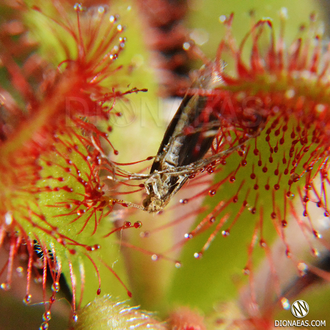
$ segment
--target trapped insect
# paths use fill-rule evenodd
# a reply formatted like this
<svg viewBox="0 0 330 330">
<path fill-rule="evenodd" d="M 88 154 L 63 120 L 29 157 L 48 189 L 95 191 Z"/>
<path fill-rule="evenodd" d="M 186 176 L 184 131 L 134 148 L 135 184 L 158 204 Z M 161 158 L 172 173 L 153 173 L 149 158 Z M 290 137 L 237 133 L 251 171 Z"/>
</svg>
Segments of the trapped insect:
<svg viewBox="0 0 330 330">
<path fill-rule="evenodd" d="M 188 91 L 166 131 L 150 171 L 150 175 L 145 182 L 145 188 L 148 195 L 143 202 L 144 209 L 149 212 L 159 212 L 168 204 L 173 195 L 179 191 L 192 173 L 209 164 L 230 151 L 224 151 L 214 157 L 202 159 L 210 148 L 220 126 L 218 118 L 207 107 L 208 96 L 190 92 Z M 198 77 L 192 85 L 191 89 L 207 90 L 212 89 L 222 84 L 221 78 L 214 65 L 205 65 L 200 69 Z"/>
<path fill-rule="evenodd" d="M 149 174 L 133 174 L 118 168 L 114 168 L 114 174 L 118 171 L 126 174 L 128 180 L 137 180 L 146 179 L 144 184 L 147 195 L 143 202 L 143 209 L 151 213 L 161 212 L 171 199 L 183 186 L 191 175 L 213 163 L 219 161 L 244 145 L 247 140 L 259 134 L 264 125 L 265 118 L 260 111 L 249 108 L 245 109 L 239 118 L 225 108 L 219 89 L 223 85 L 222 74 L 224 66 L 220 60 L 206 63 L 197 73 L 197 77 L 183 99 L 176 113 L 167 128 L 157 154 L 154 160 Z M 209 156 L 204 157 L 212 148 L 213 154 Z M 233 138 L 229 135 L 234 131 Z"/>
</svg>

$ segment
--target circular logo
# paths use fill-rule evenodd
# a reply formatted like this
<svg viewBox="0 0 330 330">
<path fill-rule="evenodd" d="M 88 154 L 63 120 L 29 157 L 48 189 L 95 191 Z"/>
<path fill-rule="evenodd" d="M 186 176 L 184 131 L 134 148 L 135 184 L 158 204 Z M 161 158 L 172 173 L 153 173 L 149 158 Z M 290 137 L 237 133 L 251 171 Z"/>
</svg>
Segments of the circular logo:
<svg viewBox="0 0 330 330">
<path fill-rule="evenodd" d="M 299 318 L 304 318 L 309 312 L 309 306 L 307 302 L 303 300 L 297 300 L 291 304 L 291 312 L 294 317 Z"/>
</svg>

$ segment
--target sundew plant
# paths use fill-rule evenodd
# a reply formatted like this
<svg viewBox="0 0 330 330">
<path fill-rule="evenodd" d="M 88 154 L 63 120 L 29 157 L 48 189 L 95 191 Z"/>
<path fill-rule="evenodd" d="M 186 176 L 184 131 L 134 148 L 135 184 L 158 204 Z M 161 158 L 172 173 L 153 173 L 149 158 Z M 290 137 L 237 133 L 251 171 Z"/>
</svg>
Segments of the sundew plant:
<svg viewBox="0 0 330 330">
<path fill-rule="evenodd" d="M 0 238 L 0 329 L 191 329 L 274 329 L 277 324 L 309 326 L 330 324 L 327 308 L 329 297 L 329 194 L 330 102 L 329 97 L 330 51 L 326 30 L 326 7 L 315 1 L 281 1 L 177 1 L 85 1 L 79 4 L 68 0 L 1 1 L 0 6 Z M 296 300 L 304 300 L 310 306 L 306 318 L 296 319 L 289 309 Z M 172 159 L 189 159 L 181 166 L 159 167 L 162 152 Z M 167 147 L 174 137 L 190 142 L 185 145 L 176 144 L 175 154 Z M 178 179 L 183 182 L 174 194 Z M 151 201 L 155 209 L 145 206 Z M 172 129 L 179 122 L 180 128 Z"/>
</svg>

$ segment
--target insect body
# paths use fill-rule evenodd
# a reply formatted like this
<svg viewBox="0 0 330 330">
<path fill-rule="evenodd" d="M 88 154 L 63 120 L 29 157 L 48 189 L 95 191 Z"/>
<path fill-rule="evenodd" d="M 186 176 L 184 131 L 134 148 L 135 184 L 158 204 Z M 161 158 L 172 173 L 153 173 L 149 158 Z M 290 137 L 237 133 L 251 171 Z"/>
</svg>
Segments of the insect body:
<svg viewBox="0 0 330 330">
<path fill-rule="evenodd" d="M 146 191 L 148 195 L 143 202 L 143 205 L 148 212 L 159 212 L 167 205 L 173 195 L 178 192 L 188 179 L 189 175 L 200 168 L 211 163 L 214 159 L 202 159 L 210 148 L 220 126 L 220 122 L 218 118 L 207 105 L 208 101 L 207 93 L 192 93 L 188 91 L 166 131 L 156 157 L 155 158 L 148 178 L 145 182 Z M 204 91 L 212 90 L 222 84 L 222 80 L 215 63 L 211 63 L 202 67 L 199 72 L 199 76 L 193 84 L 191 88 Z"/>
</svg>

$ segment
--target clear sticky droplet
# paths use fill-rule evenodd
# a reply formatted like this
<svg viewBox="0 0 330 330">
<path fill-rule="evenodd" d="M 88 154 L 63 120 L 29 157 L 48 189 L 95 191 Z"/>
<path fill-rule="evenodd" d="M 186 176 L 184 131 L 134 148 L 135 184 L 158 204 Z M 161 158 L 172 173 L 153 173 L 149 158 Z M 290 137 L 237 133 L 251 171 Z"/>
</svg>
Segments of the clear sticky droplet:
<svg viewBox="0 0 330 330">
<path fill-rule="evenodd" d="M 151 256 L 151 260 L 153 261 L 157 261 L 159 258 L 160 257 L 156 254 L 154 254 Z"/>
<path fill-rule="evenodd" d="M 203 255 L 202 252 L 197 252 L 195 253 L 194 254 L 194 258 L 198 259 L 202 258 Z"/>
<path fill-rule="evenodd" d="M 230 235 L 230 231 L 228 230 L 223 230 L 221 233 L 223 237 L 228 237 Z"/>
<path fill-rule="evenodd" d="M 184 233 L 184 238 L 188 239 L 192 239 L 193 238 L 193 234 L 191 233 L 186 233 L 185 235 Z"/>
<path fill-rule="evenodd" d="M 49 311 L 47 311 L 43 314 L 42 319 L 43 317 L 43 321 L 47 322 L 51 320 L 51 312 Z"/>
<path fill-rule="evenodd" d="M 32 299 L 32 295 L 30 294 L 28 294 L 24 297 L 23 302 L 25 305 L 29 305 L 30 304 Z"/>
<path fill-rule="evenodd" d="M 124 28 L 120 23 L 117 27 L 117 31 L 120 32 L 121 32 L 125 29 Z"/>
<path fill-rule="evenodd" d="M 191 44 L 188 42 L 184 42 L 183 45 L 183 49 L 187 51 L 191 48 Z"/>
<path fill-rule="evenodd" d="M 49 328 L 49 326 L 47 322 L 44 322 L 44 324 L 43 322 L 39 328 L 39 330 L 48 330 Z"/>
<path fill-rule="evenodd" d="M 281 304 L 283 308 L 283 309 L 288 310 L 290 309 L 290 304 L 288 299 L 284 297 L 282 297 L 281 300 Z"/>
<path fill-rule="evenodd" d="M 213 216 L 209 218 L 209 222 L 211 223 L 214 223 L 216 220 L 217 219 Z"/>
<path fill-rule="evenodd" d="M 221 23 L 225 23 L 227 19 L 227 16 L 226 15 L 223 15 L 219 16 L 219 22 Z"/>
<path fill-rule="evenodd" d="M 297 267 L 300 274 L 300 276 L 304 276 L 308 270 L 308 268 L 307 264 L 306 264 L 302 262 L 300 262 Z"/>
<path fill-rule="evenodd" d="M 51 287 L 51 290 L 54 292 L 59 292 L 60 288 L 60 286 L 59 281 L 58 283 L 57 281 L 53 283 Z"/>
<path fill-rule="evenodd" d="M 136 221 L 134 224 L 134 228 L 138 229 L 142 227 L 142 222 L 140 221 Z"/>
<path fill-rule="evenodd" d="M 23 271 L 24 271 L 23 267 L 20 266 L 16 268 L 16 271 L 19 277 L 22 277 L 23 275 Z"/>
<path fill-rule="evenodd" d="M 293 200 L 295 196 L 293 193 L 289 192 L 286 194 L 286 196 L 289 200 Z"/>
<path fill-rule="evenodd" d="M 11 286 L 9 283 L 3 282 L 5 283 L 1 283 L 0 287 L 5 291 L 6 291 L 10 290 Z"/>
<path fill-rule="evenodd" d="M 175 263 L 175 267 L 177 268 L 181 268 L 182 265 L 181 262 L 177 261 Z"/>
<path fill-rule="evenodd" d="M 78 3 L 76 3 L 73 8 L 74 8 L 74 10 L 78 12 L 82 12 L 83 11 L 83 7 L 82 4 Z"/>
<path fill-rule="evenodd" d="M 78 315 L 75 313 L 73 313 L 72 318 L 73 321 L 76 322 L 78 321 Z"/>
<path fill-rule="evenodd" d="M 105 12 L 105 8 L 103 6 L 99 6 L 97 10 L 99 14 L 103 14 Z"/>
<path fill-rule="evenodd" d="M 316 248 L 312 248 L 311 251 L 312 255 L 316 257 L 317 257 L 321 254 L 319 252 Z"/>
</svg>

